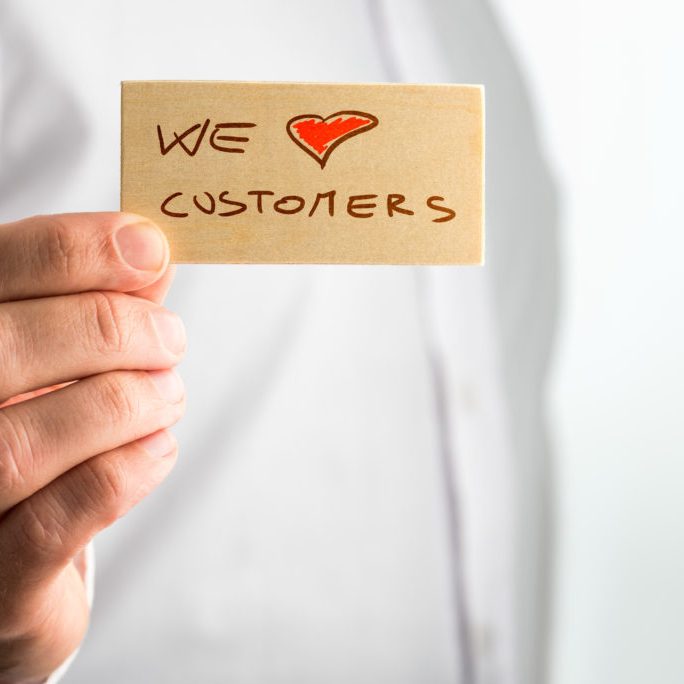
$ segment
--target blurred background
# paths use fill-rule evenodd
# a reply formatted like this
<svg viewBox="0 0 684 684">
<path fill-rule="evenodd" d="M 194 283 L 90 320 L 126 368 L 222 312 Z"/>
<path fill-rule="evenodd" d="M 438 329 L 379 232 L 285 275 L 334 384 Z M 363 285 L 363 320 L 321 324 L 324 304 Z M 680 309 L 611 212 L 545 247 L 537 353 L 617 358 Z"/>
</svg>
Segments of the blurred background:
<svg viewBox="0 0 684 684">
<path fill-rule="evenodd" d="M 682 4 L 658 0 L 647 3 L 616 3 L 609 0 L 578 0 L 569 4 L 534 0 L 492 0 L 521 63 L 538 117 L 538 124 L 561 195 L 561 249 L 563 264 L 560 319 L 551 382 L 558 509 L 553 651 L 551 656 L 552 684 L 684 682 L 684 650 L 681 645 L 684 610 L 684 366 L 683 281 L 684 222 L 681 215 L 684 102 L 683 86 Z"/>
</svg>

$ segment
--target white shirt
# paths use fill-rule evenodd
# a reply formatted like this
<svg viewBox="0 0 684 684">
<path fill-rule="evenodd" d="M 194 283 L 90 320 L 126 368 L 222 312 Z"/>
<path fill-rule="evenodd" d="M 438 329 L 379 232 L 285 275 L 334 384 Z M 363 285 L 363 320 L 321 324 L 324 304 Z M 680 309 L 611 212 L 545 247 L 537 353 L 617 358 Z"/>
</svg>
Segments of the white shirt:
<svg viewBox="0 0 684 684">
<path fill-rule="evenodd" d="M 521 84 L 486 4 L 440 1 L 255 2 L 102 0 L 6 0 L 0 9 L 0 159 L 0 204 L 3 220 L 40 212 L 118 208 L 119 80 L 156 78 L 245 80 L 485 82 L 489 113 L 488 264 L 485 268 L 182 266 L 167 304 L 183 316 L 189 335 L 188 354 L 180 369 L 187 386 L 188 412 L 176 429 L 182 453 L 175 471 L 159 490 L 97 539 L 97 588 L 90 631 L 63 683 L 177 682 L 295 683 L 536 682 L 543 662 L 544 494 L 546 475 L 541 396 L 553 298 L 553 198 L 539 153 Z"/>
</svg>

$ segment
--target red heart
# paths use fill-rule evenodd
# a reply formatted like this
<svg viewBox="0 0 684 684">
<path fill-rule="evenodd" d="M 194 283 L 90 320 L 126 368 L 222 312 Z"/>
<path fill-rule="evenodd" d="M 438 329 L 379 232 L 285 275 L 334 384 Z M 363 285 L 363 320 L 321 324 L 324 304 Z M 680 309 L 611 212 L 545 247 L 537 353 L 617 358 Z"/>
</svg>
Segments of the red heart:
<svg viewBox="0 0 684 684">
<path fill-rule="evenodd" d="M 349 110 L 336 113 L 324 118 L 318 115 L 309 114 L 295 116 L 287 122 L 287 132 L 292 140 L 324 168 L 331 153 L 338 145 L 352 137 L 369 130 L 378 125 L 378 119 L 373 115 L 358 111 Z"/>
</svg>

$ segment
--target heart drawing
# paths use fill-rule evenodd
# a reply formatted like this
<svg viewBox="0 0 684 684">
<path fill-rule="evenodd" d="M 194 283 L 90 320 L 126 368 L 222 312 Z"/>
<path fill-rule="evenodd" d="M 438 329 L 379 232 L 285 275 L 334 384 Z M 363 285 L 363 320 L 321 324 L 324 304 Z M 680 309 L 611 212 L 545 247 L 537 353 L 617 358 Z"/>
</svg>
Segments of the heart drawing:
<svg viewBox="0 0 684 684">
<path fill-rule="evenodd" d="M 333 150 L 343 142 L 355 136 L 370 130 L 378 125 L 378 119 L 374 116 L 364 112 L 350 110 L 337 112 L 325 118 L 318 115 L 309 114 L 295 116 L 287 122 L 287 131 L 290 139 L 313 158 L 324 168 Z"/>
</svg>

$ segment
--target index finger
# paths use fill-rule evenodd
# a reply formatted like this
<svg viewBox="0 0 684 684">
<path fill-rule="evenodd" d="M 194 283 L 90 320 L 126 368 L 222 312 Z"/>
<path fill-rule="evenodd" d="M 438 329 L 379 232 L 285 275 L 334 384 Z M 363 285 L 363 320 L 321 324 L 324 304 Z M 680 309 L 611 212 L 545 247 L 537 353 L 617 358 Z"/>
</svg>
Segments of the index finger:
<svg viewBox="0 0 684 684">
<path fill-rule="evenodd" d="M 165 236 L 155 224 L 136 214 L 113 212 L 37 216 L 0 226 L 0 302 L 96 290 L 109 290 L 129 292 L 148 287 L 161 278 L 169 262 L 169 248 Z"/>
</svg>

